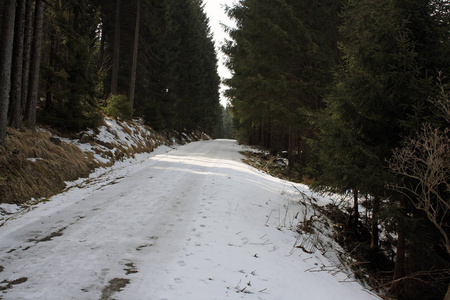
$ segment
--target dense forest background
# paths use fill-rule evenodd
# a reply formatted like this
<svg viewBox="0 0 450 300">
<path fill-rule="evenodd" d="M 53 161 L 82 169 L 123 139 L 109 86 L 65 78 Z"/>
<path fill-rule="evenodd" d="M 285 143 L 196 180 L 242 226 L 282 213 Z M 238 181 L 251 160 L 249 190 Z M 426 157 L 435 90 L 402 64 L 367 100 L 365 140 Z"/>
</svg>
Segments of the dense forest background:
<svg viewBox="0 0 450 300">
<path fill-rule="evenodd" d="M 445 0 L 241 0 L 227 12 L 236 22 L 236 28 L 227 28 L 232 39 L 223 46 L 233 76 L 226 81 L 230 107 L 220 107 L 219 99 L 216 51 L 201 0 L 0 0 L 0 145 L 5 142 L 7 127 L 35 129 L 36 124 L 48 125 L 63 132 L 76 132 L 101 125 L 104 113 L 121 119 L 140 118 L 156 130 L 201 130 L 215 136 L 234 137 L 234 129 L 240 142 L 266 147 L 273 154 L 287 154 L 290 174 L 311 183 L 314 189 L 325 192 L 334 192 L 351 197 L 352 207 L 348 211 L 330 208 L 330 216 L 339 226 L 341 244 L 359 260 L 356 266 L 371 274 L 370 283 L 377 289 L 399 299 L 442 299 L 448 290 L 450 278 L 449 200 L 450 194 L 450 103 L 447 89 L 450 72 L 450 3 Z"/>
<path fill-rule="evenodd" d="M 444 299 L 450 279 L 449 209 L 450 205 L 450 104 L 446 88 L 450 74 L 450 4 L 446 1 L 402 0 L 317 0 L 313 1 L 293 0 L 240 0 L 236 6 L 227 8 L 229 16 L 235 20 L 237 27 L 228 29 L 231 39 L 222 49 L 228 56 L 228 65 L 234 76 L 226 81 L 238 138 L 242 142 L 266 147 L 274 154 L 287 155 L 291 175 L 309 181 L 316 190 L 348 195 L 353 205 L 343 215 L 338 207 L 330 207 L 330 216 L 341 228 L 340 241 L 358 260 L 358 265 L 372 274 L 373 285 L 400 299 Z"/>
<path fill-rule="evenodd" d="M 0 134 L 0 143 L 4 143 L 6 126 L 17 128 L 25 126 L 33 129 L 37 123 L 51 126 L 61 131 L 74 132 L 98 126 L 102 121 L 102 113 L 123 119 L 139 117 L 156 130 L 201 130 L 214 135 L 220 128 L 223 109 L 220 105 L 218 88 L 220 81 L 217 71 L 217 61 L 215 47 L 201 0 L 166 0 L 162 1 L 144 0 L 117 1 L 91 0 L 1 0 L 0 4 L 1 30 Z"/>
</svg>

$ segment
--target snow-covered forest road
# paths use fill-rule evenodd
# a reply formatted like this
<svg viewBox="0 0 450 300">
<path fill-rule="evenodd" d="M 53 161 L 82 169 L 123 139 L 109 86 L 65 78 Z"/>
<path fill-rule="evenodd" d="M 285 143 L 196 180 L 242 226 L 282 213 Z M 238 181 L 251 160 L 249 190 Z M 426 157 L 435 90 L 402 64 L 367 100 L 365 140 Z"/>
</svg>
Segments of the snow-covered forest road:
<svg viewBox="0 0 450 300">
<path fill-rule="evenodd" d="M 287 228 L 294 226 L 297 192 L 290 183 L 266 175 L 241 162 L 240 146 L 234 141 L 218 140 L 192 143 L 153 157 L 113 168 L 100 176 L 80 181 L 78 185 L 27 212 L 9 220 L 0 229 L 0 299 L 196 299 L 359 299 L 378 299 L 342 272 L 314 271 L 323 266 L 333 265 L 318 251 L 311 254 L 294 247 L 298 234 Z M 306 186 L 296 186 L 306 191 Z"/>
</svg>

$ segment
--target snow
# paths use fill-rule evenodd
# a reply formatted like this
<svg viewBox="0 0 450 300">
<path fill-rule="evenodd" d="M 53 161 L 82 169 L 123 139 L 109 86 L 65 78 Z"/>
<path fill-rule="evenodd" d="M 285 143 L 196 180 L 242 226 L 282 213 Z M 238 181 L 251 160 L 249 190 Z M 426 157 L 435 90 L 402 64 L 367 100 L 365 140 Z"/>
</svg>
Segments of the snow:
<svg viewBox="0 0 450 300">
<path fill-rule="evenodd" d="M 306 201 L 302 205 L 299 191 L 310 197 L 320 198 L 303 185 L 295 184 L 272 177 L 241 162 L 243 147 L 230 140 L 192 142 L 179 148 L 159 147 L 155 153 L 138 155 L 135 159 L 122 161 L 111 167 L 99 169 L 88 178 L 70 183 L 67 191 L 33 207 L 28 211 L 6 221 L 0 231 L 0 298 L 7 299 L 259 299 L 381 299 L 364 289 L 337 260 L 339 249 L 325 234 L 299 234 L 292 230 L 300 220 L 311 217 L 313 210 Z M 314 246 L 313 238 L 320 238 L 324 248 Z"/>
<path fill-rule="evenodd" d="M 0 203 L 0 213 L 11 214 L 17 213 L 19 211 L 20 207 L 18 205 L 14 204 Z"/>
<path fill-rule="evenodd" d="M 39 160 L 44 160 L 41 158 L 27 158 L 26 160 L 33 162 L 37 162 Z"/>
</svg>

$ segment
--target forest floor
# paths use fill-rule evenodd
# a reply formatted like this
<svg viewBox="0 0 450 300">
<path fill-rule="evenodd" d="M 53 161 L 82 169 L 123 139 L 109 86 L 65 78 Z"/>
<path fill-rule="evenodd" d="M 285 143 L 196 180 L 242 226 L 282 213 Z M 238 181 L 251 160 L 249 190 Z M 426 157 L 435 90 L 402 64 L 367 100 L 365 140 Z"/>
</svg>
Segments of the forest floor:
<svg viewBox="0 0 450 300">
<path fill-rule="evenodd" d="M 3 224 L 0 228 L 0 299 L 8 299 L 380 299 L 354 278 L 345 251 L 331 239 L 333 224 L 314 208 L 318 205 L 325 205 L 333 199 L 313 194 L 307 186 L 273 177 L 244 163 L 242 152 L 250 149 L 230 140 L 194 142 L 183 146 L 159 146 L 150 154 L 144 153 L 94 172 L 87 178 L 69 182 L 65 192 L 25 208 L 3 207 L 11 213 L 3 216 Z"/>
</svg>

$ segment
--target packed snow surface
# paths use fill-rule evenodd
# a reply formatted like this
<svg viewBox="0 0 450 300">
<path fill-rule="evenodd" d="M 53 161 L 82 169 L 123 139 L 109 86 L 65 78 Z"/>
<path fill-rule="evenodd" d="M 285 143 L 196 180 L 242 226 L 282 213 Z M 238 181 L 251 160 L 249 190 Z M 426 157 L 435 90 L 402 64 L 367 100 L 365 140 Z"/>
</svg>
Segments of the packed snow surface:
<svg viewBox="0 0 450 300">
<path fill-rule="evenodd" d="M 320 251 L 305 251 L 295 246 L 299 238 L 298 233 L 288 229 L 295 221 L 288 209 L 295 208 L 299 190 L 310 193 L 305 186 L 292 184 L 258 171 L 242 162 L 241 146 L 230 140 L 192 142 L 175 150 L 165 147 L 163 153 L 150 155 L 144 160 L 140 159 L 116 165 L 86 180 L 72 183 L 69 190 L 35 206 L 32 210 L 9 219 L 0 229 L 0 298 L 7 299 L 203 299 L 359 299 L 379 299 L 344 272 L 330 270 L 334 264 Z"/>
</svg>

